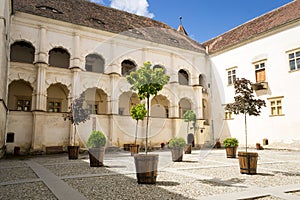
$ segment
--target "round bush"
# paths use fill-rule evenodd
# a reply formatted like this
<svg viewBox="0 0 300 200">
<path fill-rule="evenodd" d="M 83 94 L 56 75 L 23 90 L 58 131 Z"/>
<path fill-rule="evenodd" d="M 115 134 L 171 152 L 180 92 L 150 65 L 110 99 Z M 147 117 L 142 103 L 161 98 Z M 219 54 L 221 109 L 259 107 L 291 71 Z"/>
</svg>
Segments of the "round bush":
<svg viewBox="0 0 300 200">
<path fill-rule="evenodd" d="M 180 137 L 175 137 L 173 138 L 169 141 L 168 147 L 169 146 L 170 148 L 177 147 L 185 147 L 186 143 L 185 139 L 184 139 Z"/>
<path fill-rule="evenodd" d="M 91 148 L 95 148 L 104 147 L 106 143 L 106 138 L 104 134 L 102 133 L 104 132 L 98 131 L 93 131 L 89 137 L 88 141 L 87 142 L 87 147 Z"/>
</svg>

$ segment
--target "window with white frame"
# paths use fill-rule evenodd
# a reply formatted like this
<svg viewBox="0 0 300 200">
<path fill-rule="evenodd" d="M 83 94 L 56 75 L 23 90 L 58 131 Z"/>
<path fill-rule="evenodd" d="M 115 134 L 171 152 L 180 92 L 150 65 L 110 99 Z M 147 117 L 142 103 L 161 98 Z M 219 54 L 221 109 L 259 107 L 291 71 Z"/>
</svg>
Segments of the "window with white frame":
<svg viewBox="0 0 300 200">
<path fill-rule="evenodd" d="M 225 111 L 225 120 L 228 120 L 233 119 L 233 113 L 230 111 Z"/>
<path fill-rule="evenodd" d="M 266 66 L 266 60 L 262 61 L 254 63 L 255 69 L 256 82 L 258 83 L 259 82 L 265 82 L 266 80 L 265 68 Z"/>
<path fill-rule="evenodd" d="M 289 63 L 290 71 L 300 70 L 298 69 L 300 69 L 300 51 L 298 48 L 298 50 L 288 53 Z"/>
<path fill-rule="evenodd" d="M 271 112 L 270 116 L 281 116 L 283 115 L 282 104 L 283 97 L 273 97 L 275 98 L 270 98 L 268 99 L 270 103 L 270 112 Z"/>
<path fill-rule="evenodd" d="M 229 68 L 231 69 L 227 69 L 228 83 L 228 85 L 231 85 L 235 82 L 236 78 L 236 68 Z"/>
</svg>

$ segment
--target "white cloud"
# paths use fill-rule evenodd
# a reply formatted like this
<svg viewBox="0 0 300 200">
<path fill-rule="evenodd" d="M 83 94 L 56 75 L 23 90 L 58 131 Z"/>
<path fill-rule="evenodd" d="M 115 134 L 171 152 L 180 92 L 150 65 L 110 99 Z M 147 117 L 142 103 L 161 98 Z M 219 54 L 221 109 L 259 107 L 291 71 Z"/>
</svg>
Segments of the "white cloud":
<svg viewBox="0 0 300 200">
<path fill-rule="evenodd" d="M 154 17 L 154 14 L 149 12 L 148 8 L 149 6 L 147 0 L 111 0 L 111 7 L 125 11 L 135 14 L 152 18 Z"/>
<path fill-rule="evenodd" d="M 98 4 L 102 4 L 103 6 L 104 2 L 103 0 L 90 0 L 90 2 L 93 2 Z"/>
</svg>

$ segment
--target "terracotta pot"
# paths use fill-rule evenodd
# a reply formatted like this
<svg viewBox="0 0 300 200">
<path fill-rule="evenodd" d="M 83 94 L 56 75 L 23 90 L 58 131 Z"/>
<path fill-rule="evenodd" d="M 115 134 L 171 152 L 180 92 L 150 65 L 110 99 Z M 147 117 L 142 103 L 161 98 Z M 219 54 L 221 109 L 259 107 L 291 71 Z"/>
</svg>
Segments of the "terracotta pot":
<svg viewBox="0 0 300 200">
<path fill-rule="evenodd" d="M 172 161 L 175 162 L 182 162 L 183 157 L 184 149 L 183 147 L 174 147 L 171 149 L 172 157 Z"/>
<path fill-rule="evenodd" d="M 99 167 L 103 166 L 103 162 L 105 150 L 102 146 L 101 148 L 89 148 L 89 151 L 90 167 Z"/>
</svg>

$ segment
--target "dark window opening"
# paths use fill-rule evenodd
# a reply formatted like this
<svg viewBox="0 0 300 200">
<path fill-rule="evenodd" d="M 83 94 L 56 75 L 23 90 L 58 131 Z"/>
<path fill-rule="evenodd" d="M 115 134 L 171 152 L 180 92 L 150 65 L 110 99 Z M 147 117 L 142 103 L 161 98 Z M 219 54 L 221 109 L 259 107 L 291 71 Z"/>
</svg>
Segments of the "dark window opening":
<svg viewBox="0 0 300 200">
<path fill-rule="evenodd" d="M 8 134 L 7 132 L 6 142 L 9 143 L 13 143 L 14 141 L 14 133 L 10 132 Z"/>
<path fill-rule="evenodd" d="M 69 68 L 70 58 L 70 54 L 65 50 L 61 48 L 53 48 L 49 53 L 49 65 L 51 66 L 63 68 Z"/>
<path fill-rule="evenodd" d="M 11 45 L 10 61 L 15 62 L 29 63 L 33 63 L 34 61 L 34 57 L 35 49 L 30 43 L 23 41 L 18 41 L 20 42 L 15 42 L 15 43 Z"/>
<path fill-rule="evenodd" d="M 181 69 L 182 70 L 179 70 L 178 74 L 179 84 L 182 85 L 188 85 L 189 83 L 189 76 L 187 72 L 185 70 Z"/>
<path fill-rule="evenodd" d="M 129 75 L 131 71 L 135 71 L 136 70 L 136 66 L 132 61 L 128 60 L 124 60 L 121 64 L 122 68 L 122 75 L 124 76 Z"/>
</svg>

